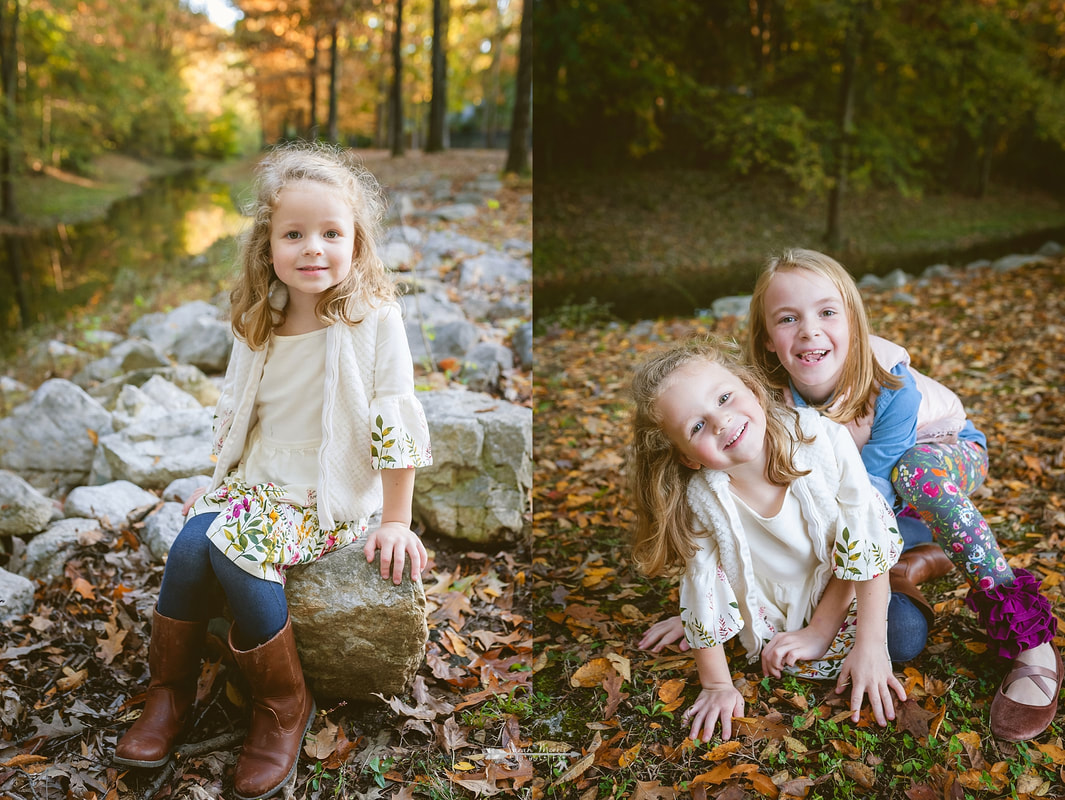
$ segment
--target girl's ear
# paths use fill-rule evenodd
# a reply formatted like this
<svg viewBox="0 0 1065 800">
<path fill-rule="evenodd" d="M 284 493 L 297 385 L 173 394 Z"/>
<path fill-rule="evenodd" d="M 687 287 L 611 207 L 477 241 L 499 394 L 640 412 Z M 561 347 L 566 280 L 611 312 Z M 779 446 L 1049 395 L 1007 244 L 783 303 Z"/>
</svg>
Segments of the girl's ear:
<svg viewBox="0 0 1065 800">
<path fill-rule="evenodd" d="M 678 459 L 682 465 L 694 471 L 698 471 L 703 467 L 700 463 L 678 453 Z"/>
<path fill-rule="evenodd" d="M 775 345 L 772 340 L 773 339 L 767 335 L 769 334 L 764 331 L 761 337 L 762 342 L 762 346 L 769 352 L 776 353 L 776 349 Z"/>
</svg>

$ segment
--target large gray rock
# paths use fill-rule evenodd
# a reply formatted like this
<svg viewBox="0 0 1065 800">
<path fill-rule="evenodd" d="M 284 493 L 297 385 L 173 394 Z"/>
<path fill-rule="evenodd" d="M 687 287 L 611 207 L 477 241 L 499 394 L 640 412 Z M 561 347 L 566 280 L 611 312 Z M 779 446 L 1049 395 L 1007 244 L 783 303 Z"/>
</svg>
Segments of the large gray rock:
<svg viewBox="0 0 1065 800">
<path fill-rule="evenodd" d="M 167 502 L 146 518 L 143 527 L 140 532 L 140 538 L 156 561 L 163 562 L 177 536 L 184 524 L 184 516 L 182 512 L 182 502 Z"/>
<path fill-rule="evenodd" d="M 325 697 L 358 700 L 371 699 L 375 691 L 388 696 L 403 693 L 421 665 L 428 635 L 424 591 L 420 581 L 411 581 L 407 575 L 399 586 L 380 578 L 378 557 L 372 564 L 367 564 L 361 546 L 357 543 L 332 553 L 314 563 L 291 568 L 287 574 L 286 595 L 303 671 L 316 695 Z"/>
<path fill-rule="evenodd" d="M 513 540 L 527 533 L 528 501 L 532 479 L 532 411 L 482 393 L 446 390 L 420 393 L 430 431 L 434 466 L 418 470 L 413 507 L 415 517 L 434 532 L 475 542 L 503 539 Z"/>
<path fill-rule="evenodd" d="M 168 367 L 147 368 L 117 376 L 91 388 L 88 393 L 106 407 L 113 408 L 124 386 L 140 387 L 155 377 L 160 377 L 194 397 L 203 406 L 214 406 L 219 396 L 219 388 L 197 367 L 185 363 Z"/>
<path fill-rule="evenodd" d="M 33 608 L 34 592 L 34 583 L 28 579 L 0 568 L 0 622 L 28 613 Z"/>
<path fill-rule="evenodd" d="M 156 343 L 165 351 L 170 352 L 178 341 L 191 330 L 195 330 L 199 321 L 203 319 L 218 320 L 220 313 L 218 308 L 204 301 L 192 301 L 176 308 L 169 312 L 148 314 L 135 321 L 130 327 L 130 335 L 144 338 Z"/>
<path fill-rule="evenodd" d="M 67 495 L 64 507 L 65 514 L 69 517 L 91 518 L 97 520 L 106 527 L 117 528 L 129 523 L 134 512 L 140 510 L 143 516 L 144 509 L 159 503 L 159 497 L 127 481 L 120 480 L 99 486 L 84 486 L 76 488 Z"/>
<path fill-rule="evenodd" d="M 63 577 L 67 561 L 71 559 L 81 547 L 87 546 L 98 540 L 103 534 L 100 524 L 96 519 L 68 518 L 54 523 L 44 532 L 32 538 L 22 554 L 14 556 L 8 566 L 16 573 L 28 579 L 39 579 L 47 583 L 53 583 Z"/>
<path fill-rule="evenodd" d="M 180 362 L 193 365 L 210 374 L 224 373 L 229 357 L 234 339 L 230 324 L 208 316 L 201 316 L 191 321 L 180 330 L 168 351 Z"/>
<path fill-rule="evenodd" d="M 468 289 L 476 286 L 489 287 L 501 287 L 509 289 L 519 286 L 528 286 L 531 281 L 531 266 L 526 260 L 513 258 L 499 253 L 488 253 L 466 260 L 460 268 L 459 288 Z"/>
<path fill-rule="evenodd" d="M 92 483 L 100 483 L 124 479 L 147 489 L 163 489 L 175 479 L 214 472 L 211 450 L 211 414 L 204 409 L 176 411 L 165 417 L 138 420 L 121 431 L 101 438 L 99 442 L 99 453 L 93 464 Z"/>
<path fill-rule="evenodd" d="M 154 375 L 140 387 L 129 384 L 123 386 L 116 401 L 112 416 L 113 425 L 116 431 L 122 430 L 135 422 L 153 418 L 160 419 L 168 416 L 176 411 L 199 410 L 202 406 L 192 395 L 179 388 L 159 375 Z"/>
<path fill-rule="evenodd" d="M 107 436 L 112 432 L 111 415 L 95 400 L 74 384 L 62 379 L 52 379 L 42 384 L 27 402 L 15 408 L 11 415 L 0 420 L 0 467 L 16 473 L 47 494 L 61 493 L 85 483 L 91 468 L 97 438 Z"/>
<path fill-rule="evenodd" d="M 0 536 L 21 535 L 32 534 L 44 530 L 58 511 L 56 504 L 16 474 L 5 470 L 0 470 Z"/>
<path fill-rule="evenodd" d="M 90 363 L 73 378 L 74 382 L 83 387 L 87 388 L 122 374 L 138 370 L 169 366 L 169 360 L 161 348 L 153 342 L 144 339 L 132 338 L 113 347 L 106 356 Z"/>
</svg>

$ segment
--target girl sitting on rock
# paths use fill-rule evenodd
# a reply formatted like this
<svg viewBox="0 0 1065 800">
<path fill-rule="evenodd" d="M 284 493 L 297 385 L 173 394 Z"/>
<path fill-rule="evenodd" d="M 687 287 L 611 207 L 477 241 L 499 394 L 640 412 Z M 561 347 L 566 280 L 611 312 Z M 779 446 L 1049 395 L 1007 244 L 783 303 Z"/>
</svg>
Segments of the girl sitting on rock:
<svg viewBox="0 0 1065 800">
<path fill-rule="evenodd" d="M 115 747 L 116 764 L 153 768 L 166 763 L 190 719 L 208 618 L 216 615 L 220 586 L 234 616 L 228 643 L 253 692 L 251 724 L 234 773 L 235 796 L 243 800 L 273 797 L 294 773 L 302 741 L 316 711 L 299 663 L 284 592 L 285 570 L 362 539 L 368 562 L 379 548 L 381 577 L 400 584 L 406 563 L 417 580 L 427 562 L 426 551 L 411 526 L 414 469 L 432 463 L 427 424 L 414 390 L 412 360 L 393 286 L 374 244 L 381 211 L 377 182 L 344 150 L 300 143 L 275 149 L 259 166 L 253 224 L 241 240 L 241 273 L 231 297 L 235 342 L 215 416 L 214 451 L 218 462 L 208 491 L 186 502 L 187 521 L 170 550 L 154 615 L 149 653 L 150 680 L 144 711 Z M 382 510 L 381 525 L 369 532 L 370 518 Z"/>
</svg>

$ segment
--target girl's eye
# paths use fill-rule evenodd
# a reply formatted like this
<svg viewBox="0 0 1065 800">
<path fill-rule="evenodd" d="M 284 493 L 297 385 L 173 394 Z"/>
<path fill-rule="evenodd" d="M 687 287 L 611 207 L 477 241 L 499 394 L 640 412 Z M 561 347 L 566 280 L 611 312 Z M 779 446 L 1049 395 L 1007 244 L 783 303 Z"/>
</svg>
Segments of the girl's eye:
<svg viewBox="0 0 1065 800">
<path fill-rule="evenodd" d="M 325 233 L 326 238 L 332 239 L 337 238 L 341 235 L 336 231 L 329 231 Z"/>
<path fill-rule="evenodd" d="M 704 423 L 701 421 L 694 424 L 689 435 L 693 436 L 699 432 L 704 426 Z"/>
<path fill-rule="evenodd" d="M 795 321 L 795 316 L 787 315 L 779 319 L 778 324 L 789 324 Z"/>
<path fill-rule="evenodd" d="M 726 393 L 721 395 L 719 399 L 719 405 L 722 405 L 728 401 L 731 396 L 731 393 Z"/>
<path fill-rule="evenodd" d="M 285 236 L 285 238 L 293 240 L 300 238 L 300 234 L 295 231 L 289 231 Z"/>
</svg>

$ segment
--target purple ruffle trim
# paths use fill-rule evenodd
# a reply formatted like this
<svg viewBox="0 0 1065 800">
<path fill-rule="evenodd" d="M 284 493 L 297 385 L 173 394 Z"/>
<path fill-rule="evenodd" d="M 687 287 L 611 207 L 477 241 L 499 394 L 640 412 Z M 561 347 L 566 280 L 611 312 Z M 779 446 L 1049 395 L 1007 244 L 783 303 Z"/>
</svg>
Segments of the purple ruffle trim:
<svg viewBox="0 0 1065 800">
<path fill-rule="evenodd" d="M 991 587 L 986 590 L 971 590 L 965 602 L 977 615 L 987 632 L 998 655 L 1011 660 L 1020 653 L 1052 640 L 1056 632 L 1057 622 L 1050 603 L 1038 590 L 1042 582 L 1026 569 L 1014 568 L 1014 582 Z"/>
</svg>

